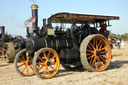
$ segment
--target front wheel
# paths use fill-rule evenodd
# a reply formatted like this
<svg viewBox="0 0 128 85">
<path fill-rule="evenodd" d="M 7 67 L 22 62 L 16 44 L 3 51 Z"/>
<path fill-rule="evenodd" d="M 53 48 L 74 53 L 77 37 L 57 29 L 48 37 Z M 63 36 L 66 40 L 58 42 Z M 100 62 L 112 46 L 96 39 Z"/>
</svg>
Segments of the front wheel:
<svg viewBox="0 0 128 85">
<path fill-rule="evenodd" d="M 60 63 L 59 58 L 59 57 L 56 51 L 50 48 L 43 48 L 41 49 L 35 53 L 35 55 L 33 61 L 33 66 L 35 73 L 38 77 L 42 79 L 45 78 L 51 78 L 56 75 L 56 74 L 58 71 Z M 38 68 L 36 66 L 37 64 Z"/>
<path fill-rule="evenodd" d="M 27 51 L 28 50 L 24 49 L 20 51 L 19 51 L 16 56 L 14 62 L 15 68 L 18 73 L 22 76 L 30 76 L 34 74 L 34 71 L 32 65 L 32 60 L 31 56 L 29 56 Z"/>
</svg>

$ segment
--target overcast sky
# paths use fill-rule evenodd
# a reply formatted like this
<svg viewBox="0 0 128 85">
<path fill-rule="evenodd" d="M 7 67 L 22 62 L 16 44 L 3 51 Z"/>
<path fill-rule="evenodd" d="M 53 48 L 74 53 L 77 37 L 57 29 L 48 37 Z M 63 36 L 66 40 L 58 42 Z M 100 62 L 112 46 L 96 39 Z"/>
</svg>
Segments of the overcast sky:
<svg viewBox="0 0 128 85">
<path fill-rule="evenodd" d="M 32 4 L 37 4 L 39 7 L 39 27 L 43 26 L 42 25 L 42 20 L 43 18 L 47 18 L 51 16 L 51 14 L 54 14 L 60 12 L 70 12 L 81 13 L 90 14 L 105 15 L 116 16 L 120 16 L 120 20 L 117 20 L 111 21 L 112 26 L 108 28 L 111 32 L 119 34 L 128 33 L 128 13 L 128 0 L 0 0 L 0 26 L 3 25 L 6 27 L 6 31 L 8 31 L 8 33 L 25 36 L 26 34 L 26 30 L 24 25 L 24 21 L 29 18 L 31 17 L 31 10 L 30 8 Z"/>
</svg>

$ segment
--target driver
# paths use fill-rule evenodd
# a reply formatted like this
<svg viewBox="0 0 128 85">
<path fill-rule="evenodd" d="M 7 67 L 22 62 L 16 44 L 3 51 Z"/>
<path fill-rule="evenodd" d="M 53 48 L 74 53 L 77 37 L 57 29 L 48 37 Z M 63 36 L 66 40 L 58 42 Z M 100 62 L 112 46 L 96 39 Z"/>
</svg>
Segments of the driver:
<svg viewBox="0 0 128 85">
<path fill-rule="evenodd" d="M 107 25 L 103 23 L 105 22 L 103 20 L 100 25 L 101 29 L 100 30 L 99 29 L 100 33 L 104 33 L 107 29 Z"/>
</svg>

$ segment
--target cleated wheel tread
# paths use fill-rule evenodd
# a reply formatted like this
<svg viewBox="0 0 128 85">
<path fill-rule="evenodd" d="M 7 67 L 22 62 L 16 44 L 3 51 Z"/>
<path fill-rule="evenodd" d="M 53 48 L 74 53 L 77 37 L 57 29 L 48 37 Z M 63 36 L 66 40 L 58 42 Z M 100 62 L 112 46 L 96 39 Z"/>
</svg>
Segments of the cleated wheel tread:
<svg viewBox="0 0 128 85">
<path fill-rule="evenodd" d="M 83 40 L 80 46 L 80 54 L 81 62 L 84 68 L 88 70 L 89 71 L 102 71 L 106 69 L 109 65 L 111 60 L 111 48 L 105 37 L 99 34 L 93 34 L 95 35 L 90 35 Z"/>
</svg>

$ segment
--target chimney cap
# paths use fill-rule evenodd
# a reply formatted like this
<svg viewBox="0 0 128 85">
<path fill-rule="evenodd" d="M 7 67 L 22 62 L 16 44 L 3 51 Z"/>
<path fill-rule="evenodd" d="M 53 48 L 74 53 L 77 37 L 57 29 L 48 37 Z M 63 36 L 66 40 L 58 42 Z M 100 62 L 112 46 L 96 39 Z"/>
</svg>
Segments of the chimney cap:
<svg viewBox="0 0 128 85">
<path fill-rule="evenodd" d="M 31 8 L 34 9 L 38 9 L 39 8 L 38 5 L 32 5 Z"/>
</svg>

